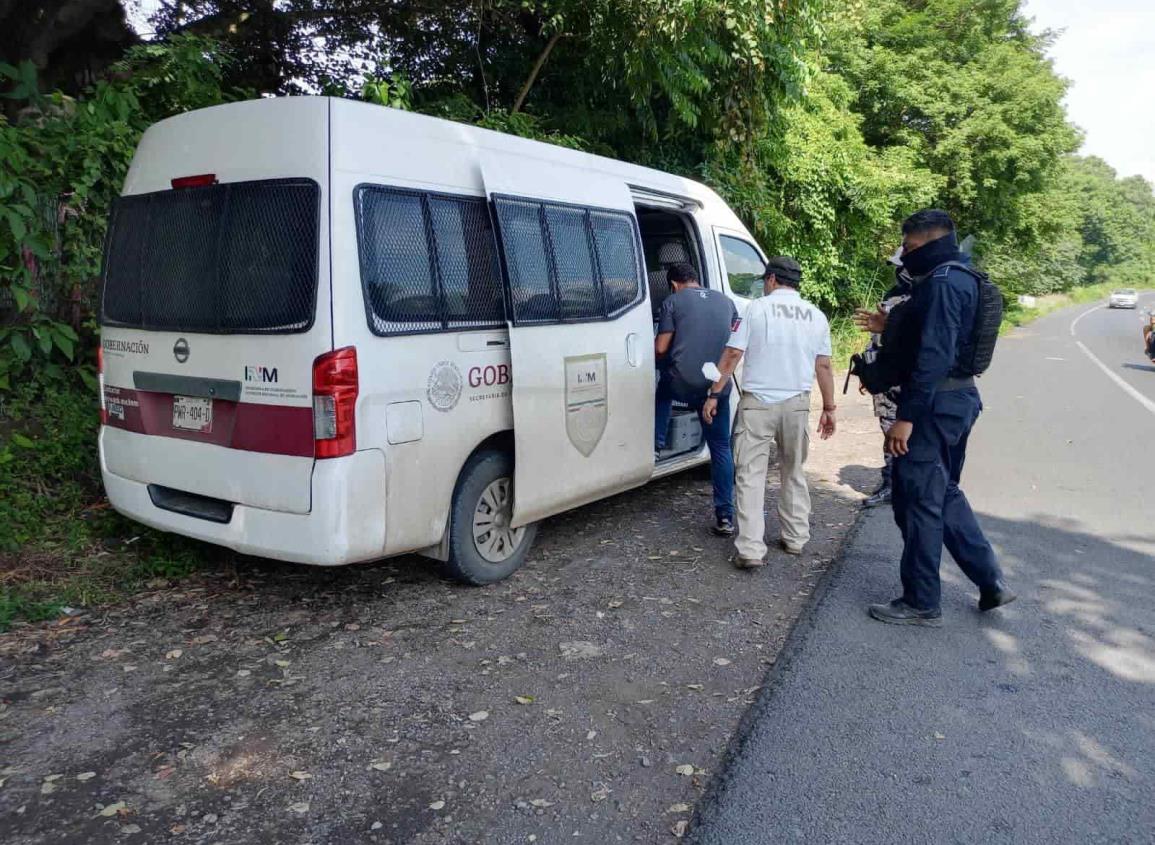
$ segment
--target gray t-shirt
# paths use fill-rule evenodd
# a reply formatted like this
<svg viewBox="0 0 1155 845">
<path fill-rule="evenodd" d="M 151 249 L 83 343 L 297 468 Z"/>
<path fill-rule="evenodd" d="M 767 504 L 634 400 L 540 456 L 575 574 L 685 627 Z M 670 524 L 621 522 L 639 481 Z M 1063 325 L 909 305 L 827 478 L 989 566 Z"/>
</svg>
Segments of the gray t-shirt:
<svg viewBox="0 0 1155 845">
<path fill-rule="evenodd" d="M 719 360 L 739 316 L 736 307 L 728 297 L 720 292 L 694 286 L 668 296 L 660 308 L 658 334 L 673 332 L 673 340 L 667 357 L 674 391 L 679 396 L 688 400 L 705 394 L 712 383 L 701 372 L 703 364 Z"/>
</svg>

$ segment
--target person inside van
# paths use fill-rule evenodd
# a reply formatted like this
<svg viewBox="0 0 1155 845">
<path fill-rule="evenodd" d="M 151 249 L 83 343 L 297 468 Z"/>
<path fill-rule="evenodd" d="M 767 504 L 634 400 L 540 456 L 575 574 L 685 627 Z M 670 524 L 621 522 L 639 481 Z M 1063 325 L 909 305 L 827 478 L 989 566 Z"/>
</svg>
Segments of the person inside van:
<svg viewBox="0 0 1155 845">
<path fill-rule="evenodd" d="M 730 537 L 735 532 L 733 496 L 734 482 L 730 437 L 729 385 L 719 394 L 710 393 L 710 381 L 702 372 L 703 365 L 718 360 L 739 318 L 735 305 L 726 295 L 700 286 L 696 270 L 689 263 L 678 263 L 668 268 L 667 279 L 673 293 L 665 299 L 660 309 L 655 348 L 659 371 L 656 399 L 655 428 L 655 460 L 665 448 L 674 399 L 684 402 L 699 414 L 708 397 L 716 399 L 718 412 L 710 421 L 703 420 L 703 430 L 710 453 L 715 515 L 714 534 Z"/>
</svg>

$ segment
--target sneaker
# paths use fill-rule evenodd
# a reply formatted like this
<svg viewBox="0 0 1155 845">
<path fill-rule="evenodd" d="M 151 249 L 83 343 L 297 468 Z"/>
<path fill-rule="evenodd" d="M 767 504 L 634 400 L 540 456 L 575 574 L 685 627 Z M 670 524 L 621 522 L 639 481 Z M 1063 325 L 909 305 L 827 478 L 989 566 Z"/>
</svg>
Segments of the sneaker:
<svg viewBox="0 0 1155 845">
<path fill-rule="evenodd" d="M 900 599 L 896 599 L 886 604 L 878 604 L 870 605 L 868 609 L 869 615 L 876 620 L 890 624 L 911 625 L 934 627 L 941 627 L 942 623 L 941 611 L 923 611 L 912 607 Z"/>
<path fill-rule="evenodd" d="M 862 506 L 869 509 L 891 504 L 892 500 L 892 489 L 890 485 L 882 485 L 871 495 L 863 501 Z"/>
<path fill-rule="evenodd" d="M 766 561 L 763 559 L 746 558 L 741 556 L 736 556 L 733 561 L 736 568 L 746 570 L 759 568 L 766 565 Z"/>
<path fill-rule="evenodd" d="M 1004 585 L 1000 584 L 993 591 L 981 593 L 978 606 L 979 612 L 986 612 L 1006 605 L 1016 600 L 1017 596 L 1006 588 Z"/>
<path fill-rule="evenodd" d="M 802 554 L 805 546 L 796 546 L 787 542 L 785 539 L 779 539 L 779 546 L 784 553 L 791 555 L 798 556 Z"/>
<path fill-rule="evenodd" d="M 711 529 L 713 534 L 722 537 L 732 537 L 735 533 L 735 527 L 732 519 L 727 517 L 718 517 L 715 524 Z"/>
</svg>

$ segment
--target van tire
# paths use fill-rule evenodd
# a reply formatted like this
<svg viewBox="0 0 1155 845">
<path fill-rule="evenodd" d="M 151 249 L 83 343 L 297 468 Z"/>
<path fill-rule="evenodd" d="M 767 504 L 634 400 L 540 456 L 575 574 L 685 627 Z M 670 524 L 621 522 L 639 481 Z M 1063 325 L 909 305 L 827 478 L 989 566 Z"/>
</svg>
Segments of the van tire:
<svg viewBox="0 0 1155 845">
<path fill-rule="evenodd" d="M 500 532 L 512 508 L 513 461 L 506 452 L 485 449 L 472 456 L 462 471 L 454 492 L 450 517 L 449 557 L 443 566 L 447 575 L 466 584 L 481 585 L 497 582 L 509 576 L 524 564 L 537 532 L 537 523 L 526 526 L 518 532 L 503 531 L 504 540 L 499 539 L 486 557 L 475 538 L 475 521 L 492 511 L 491 503 L 496 501 L 502 505 L 497 521 Z M 514 539 L 512 547 L 507 542 Z"/>
</svg>

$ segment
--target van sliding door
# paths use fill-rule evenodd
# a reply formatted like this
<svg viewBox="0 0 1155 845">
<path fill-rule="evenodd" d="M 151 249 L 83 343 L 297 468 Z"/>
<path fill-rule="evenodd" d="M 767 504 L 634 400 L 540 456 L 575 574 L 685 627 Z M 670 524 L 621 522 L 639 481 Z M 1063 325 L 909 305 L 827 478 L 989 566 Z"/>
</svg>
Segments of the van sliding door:
<svg viewBox="0 0 1155 845">
<path fill-rule="evenodd" d="M 494 211 L 505 264 L 510 331 L 515 445 L 514 526 L 520 526 L 644 483 L 653 475 L 654 361 L 652 327 L 637 224 L 630 194 L 625 184 L 596 173 L 541 160 L 483 158 L 483 174 Z"/>
</svg>

